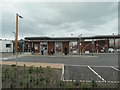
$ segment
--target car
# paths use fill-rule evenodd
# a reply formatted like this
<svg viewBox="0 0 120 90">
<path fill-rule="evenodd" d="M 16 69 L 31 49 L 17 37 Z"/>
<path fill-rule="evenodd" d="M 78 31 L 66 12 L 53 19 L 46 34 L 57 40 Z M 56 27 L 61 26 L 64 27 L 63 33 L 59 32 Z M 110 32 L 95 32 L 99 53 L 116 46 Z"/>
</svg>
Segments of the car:
<svg viewBox="0 0 120 90">
<path fill-rule="evenodd" d="M 110 53 L 114 52 L 114 49 L 113 48 L 109 48 L 108 50 Z"/>
</svg>

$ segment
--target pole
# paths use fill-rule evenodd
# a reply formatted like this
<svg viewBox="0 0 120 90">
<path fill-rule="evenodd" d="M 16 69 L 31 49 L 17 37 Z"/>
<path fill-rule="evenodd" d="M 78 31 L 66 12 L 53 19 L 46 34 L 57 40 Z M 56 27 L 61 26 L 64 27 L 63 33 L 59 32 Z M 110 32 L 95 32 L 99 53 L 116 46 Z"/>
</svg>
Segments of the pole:
<svg viewBox="0 0 120 90">
<path fill-rule="evenodd" d="M 114 44 L 114 54 L 116 52 L 115 47 L 115 37 L 113 32 Z"/>
<path fill-rule="evenodd" d="M 18 49 L 18 14 L 16 14 L 16 30 L 15 37 L 16 35 L 15 40 L 15 49 L 16 61 L 16 68 L 17 66 L 17 61 Z"/>
<path fill-rule="evenodd" d="M 80 36 L 79 38 L 79 56 L 80 54 Z"/>
<path fill-rule="evenodd" d="M 16 31 L 15 35 L 16 33 L 15 44 L 15 50 L 17 55 L 18 53 L 18 15 L 16 15 Z"/>
<path fill-rule="evenodd" d="M 80 34 L 79 37 L 79 55 L 81 55 L 82 54 L 81 49 L 81 38 L 82 34 Z"/>
<path fill-rule="evenodd" d="M 93 55 L 93 50 L 94 40 L 92 38 L 92 57 Z"/>
<path fill-rule="evenodd" d="M 81 34 L 80 37 L 80 56 L 82 54 L 81 51 Z"/>
</svg>

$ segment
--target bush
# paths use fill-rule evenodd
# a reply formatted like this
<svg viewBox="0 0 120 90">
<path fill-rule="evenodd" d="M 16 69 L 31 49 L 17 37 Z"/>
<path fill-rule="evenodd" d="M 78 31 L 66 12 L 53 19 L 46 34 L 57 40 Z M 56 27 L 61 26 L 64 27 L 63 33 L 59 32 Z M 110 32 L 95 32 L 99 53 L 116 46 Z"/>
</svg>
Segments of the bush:
<svg viewBox="0 0 120 90">
<path fill-rule="evenodd" d="M 72 83 L 76 86 L 79 86 L 79 83 L 81 83 L 77 80 L 74 82 Z"/>
<path fill-rule="evenodd" d="M 95 81 L 93 79 L 91 83 L 92 83 L 92 88 L 97 87 L 97 85 Z"/>
<path fill-rule="evenodd" d="M 29 74 L 32 74 L 33 72 L 33 66 L 29 67 Z"/>
<path fill-rule="evenodd" d="M 64 81 L 58 81 L 57 83 L 58 87 L 64 87 L 65 85 Z"/>
<path fill-rule="evenodd" d="M 25 63 L 24 65 L 24 69 L 26 67 Z"/>
<path fill-rule="evenodd" d="M 12 63 L 11 67 L 15 67 L 17 65 L 13 64 Z"/>
</svg>

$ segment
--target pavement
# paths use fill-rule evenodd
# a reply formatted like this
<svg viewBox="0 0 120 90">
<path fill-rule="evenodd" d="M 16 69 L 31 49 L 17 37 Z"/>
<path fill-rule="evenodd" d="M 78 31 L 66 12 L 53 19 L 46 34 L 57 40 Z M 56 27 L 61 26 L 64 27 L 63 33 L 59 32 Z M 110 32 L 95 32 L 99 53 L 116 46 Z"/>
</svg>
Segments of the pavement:
<svg viewBox="0 0 120 90">
<path fill-rule="evenodd" d="M 42 66 L 40 67 L 48 67 L 48 66 L 52 68 L 54 68 L 63 69 L 61 68 L 65 65 L 63 64 L 56 63 L 58 64 L 54 63 L 41 63 L 27 62 L 19 62 L 18 61 L 17 66 L 25 66 L 23 65 L 31 67 L 30 66 L 38 67 Z M 16 62 L 14 61 L 4 61 L 0 62 L 2 65 L 16 65 Z"/>
<path fill-rule="evenodd" d="M 15 54 L 11 53 L 0 53 L 0 60 L 6 60 L 15 59 L 17 56 L 17 58 L 27 56 L 32 55 L 29 53 L 25 53 L 19 54 L 16 56 Z"/>
</svg>

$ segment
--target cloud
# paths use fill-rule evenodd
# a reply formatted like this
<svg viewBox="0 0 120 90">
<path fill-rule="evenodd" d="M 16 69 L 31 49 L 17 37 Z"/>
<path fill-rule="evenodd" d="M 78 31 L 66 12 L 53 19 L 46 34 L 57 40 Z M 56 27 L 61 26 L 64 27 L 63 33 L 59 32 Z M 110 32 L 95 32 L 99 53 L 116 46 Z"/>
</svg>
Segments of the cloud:
<svg viewBox="0 0 120 90">
<path fill-rule="evenodd" d="M 54 36 L 70 36 L 72 32 L 74 36 L 78 36 L 81 32 L 83 35 L 84 36 L 89 36 L 101 34 L 110 34 L 114 32 L 117 34 L 118 29 L 117 31 L 118 23 L 117 21 L 118 17 L 118 9 L 117 11 L 118 6 L 117 2 L 92 2 L 71 2 L 73 3 L 67 2 L 59 2 L 61 3 L 55 2 L 44 2 L 46 3 L 40 2 L 33 2 L 27 3 L 29 2 L 19 3 L 16 2 L 12 3 L 5 3 L 3 7 L 2 18 L 2 34 L 4 35 L 3 38 L 8 38 L 5 36 L 8 36 L 12 38 L 13 40 L 13 36 L 12 32 L 15 31 L 15 17 L 16 13 L 18 13 L 23 16 L 23 19 L 19 19 L 19 40 L 22 36 Z M 104 33 L 103 31 L 104 29 Z"/>
</svg>

